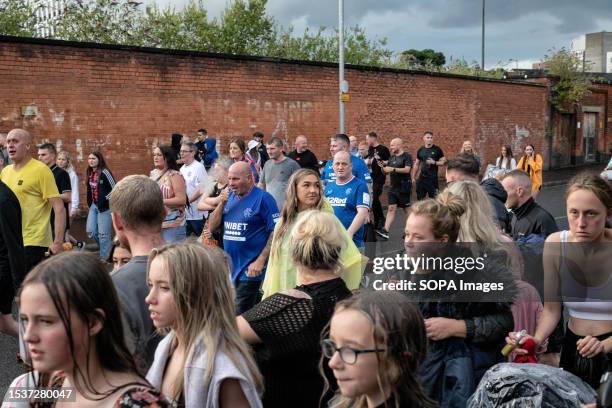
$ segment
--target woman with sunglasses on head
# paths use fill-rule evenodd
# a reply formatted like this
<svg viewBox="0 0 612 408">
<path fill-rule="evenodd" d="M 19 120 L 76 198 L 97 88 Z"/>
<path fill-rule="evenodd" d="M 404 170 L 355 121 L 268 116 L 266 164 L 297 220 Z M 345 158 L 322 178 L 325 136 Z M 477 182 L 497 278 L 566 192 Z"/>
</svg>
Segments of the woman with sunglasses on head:
<svg viewBox="0 0 612 408">
<path fill-rule="evenodd" d="M 418 372 L 427 352 L 427 339 L 423 318 L 416 305 L 400 292 L 390 291 L 365 291 L 353 297 L 338 303 L 329 326 L 329 337 L 322 342 L 323 355 L 327 358 L 322 361 L 322 369 L 324 376 L 329 367 L 337 381 L 339 393 L 330 401 L 329 407 L 338 408 L 356 408 L 437 407 L 436 403 L 426 395 L 419 383 Z"/>
<path fill-rule="evenodd" d="M 321 357 L 320 339 L 322 330 L 328 323 L 337 302 L 350 296 L 350 292 L 341 278 L 337 275 L 340 265 L 338 259 L 345 242 L 338 231 L 335 215 L 311 209 L 306 212 L 291 231 L 291 257 L 296 266 L 300 285 L 290 290 L 274 294 L 237 318 L 240 333 L 253 347 L 258 365 L 265 380 L 264 407 L 318 407 L 324 387 L 323 379 L 319 375 L 318 362 Z M 331 395 L 322 398 L 322 403 L 326 402 Z"/>
<path fill-rule="evenodd" d="M 263 285 L 264 299 L 276 293 L 294 288 L 298 282 L 296 265 L 291 258 L 291 231 L 296 224 L 308 210 L 318 210 L 333 214 L 333 210 L 330 204 L 324 198 L 319 174 L 311 169 L 299 169 L 289 179 L 285 203 L 282 209 L 280 218 L 274 230 L 270 256 Z M 356 289 L 360 283 L 362 271 L 362 256 L 341 222 L 337 220 L 337 229 L 343 237 L 345 245 L 340 255 L 340 274 L 349 289 Z"/>
<path fill-rule="evenodd" d="M 20 295 L 20 314 L 23 336 L 34 371 L 22 375 L 13 381 L 2 406 L 7 408 L 31 406 L 42 407 L 167 407 L 166 401 L 138 372 L 135 362 L 125 343 L 119 303 L 114 285 L 104 266 L 92 255 L 75 252 L 66 252 L 50 258 L 40 264 L 28 274 L 22 285 Z M 51 399 L 45 402 L 26 401 L 10 402 L 17 389 L 53 391 Z"/>
<path fill-rule="evenodd" d="M 186 237 L 186 227 L 185 208 L 187 204 L 186 188 L 185 181 L 178 169 L 173 149 L 168 146 L 156 146 L 153 150 L 153 156 L 154 168 L 150 174 L 150 178 L 155 181 L 160 187 L 163 197 L 164 204 L 166 208 L 166 215 L 162 224 L 162 234 L 164 241 L 168 242 L 183 241 Z"/>
</svg>

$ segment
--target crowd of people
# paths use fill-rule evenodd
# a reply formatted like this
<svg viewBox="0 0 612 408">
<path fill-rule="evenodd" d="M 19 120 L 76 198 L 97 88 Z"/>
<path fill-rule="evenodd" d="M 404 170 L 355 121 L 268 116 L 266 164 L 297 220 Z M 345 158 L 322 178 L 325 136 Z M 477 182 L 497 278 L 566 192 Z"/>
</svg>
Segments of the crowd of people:
<svg viewBox="0 0 612 408">
<path fill-rule="evenodd" d="M 0 331 L 20 339 L 20 358 L 29 369 L 12 382 L 2 407 L 64 406 L 64 391 L 72 390 L 78 406 L 161 407 L 467 407 L 484 373 L 498 363 L 524 359 L 565 369 L 597 390 L 601 375 L 612 368 L 612 303 L 611 252 L 612 186 L 599 175 L 582 173 L 569 182 L 565 196 L 569 230 L 560 232 L 553 216 L 536 201 L 542 186 L 542 156 L 529 144 L 517 162 L 506 145 L 487 170 L 470 140 L 448 159 L 428 130 L 413 157 L 401 137 L 392 138 L 387 148 L 376 131 L 359 138 L 339 133 L 330 138 L 330 160 L 321 163 L 309 148 L 307 136 L 297 135 L 292 151 L 285 140 L 255 132 L 252 139 L 232 138 L 224 155 L 217 152 L 217 139 L 202 128 L 194 138 L 173 133 L 169 145 L 160 144 L 151 149 L 151 175 L 132 175 L 116 180 L 101 151 L 89 152 L 84 177 L 88 207 L 86 233 L 100 248 L 94 254 L 70 246 L 79 242 L 69 233 L 71 222 L 79 211 L 79 182 L 70 153 L 48 143 L 38 146 L 36 160 L 30 133 L 14 128 L 2 139 L 6 152 L 0 185 Z M 373 290 L 369 284 L 373 265 L 364 248 L 376 239 L 403 242 L 402 253 L 416 257 L 430 245 L 487 257 L 488 261 L 479 273 L 464 273 L 463 279 L 492 280 L 512 288 L 507 295 L 487 299 L 425 298 L 397 290 Z M 13 397 L 17 388 L 56 390 L 56 397 L 43 402 Z M 422 266 L 411 274 L 414 281 L 440 278 L 439 271 Z M 392 235 L 392 226 L 405 220 L 402 237 Z M 447 186 L 440 192 L 439 176 L 445 176 Z M 509 357 L 500 353 L 505 344 L 511 351 Z"/>
</svg>

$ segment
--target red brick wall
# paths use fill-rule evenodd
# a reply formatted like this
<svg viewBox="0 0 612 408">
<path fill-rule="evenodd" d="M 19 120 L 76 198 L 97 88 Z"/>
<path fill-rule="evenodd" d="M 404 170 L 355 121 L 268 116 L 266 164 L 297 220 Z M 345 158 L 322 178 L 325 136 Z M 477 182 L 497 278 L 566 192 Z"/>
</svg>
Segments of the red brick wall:
<svg viewBox="0 0 612 408">
<path fill-rule="evenodd" d="M 60 143 L 77 157 L 77 170 L 83 175 L 87 153 L 100 147 L 117 179 L 131 173 L 147 173 L 152 166 L 151 147 L 158 140 L 168 143 L 172 132 L 192 134 L 201 126 L 218 136 L 222 150 L 232 136 L 249 136 L 256 130 L 286 138 L 291 144 L 298 134 L 307 134 L 312 149 L 322 159 L 328 159 L 328 137 L 338 130 L 337 68 L 328 64 L 310 64 L 176 52 L 98 47 L 37 40 L 21 42 L 0 37 L 0 133 L 15 127 L 28 128 L 37 143 L 46 140 Z M 347 68 L 346 75 L 351 92 L 347 107 L 346 130 L 362 139 L 368 131 L 376 130 L 387 145 L 392 137 L 402 136 L 409 152 L 414 155 L 425 130 L 434 130 L 436 141 L 449 157 L 458 151 L 463 140 L 472 140 L 485 163 L 493 161 L 503 144 L 511 144 L 514 149 L 522 148 L 525 142 L 533 143 L 547 161 L 546 129 L 548 118 L 546 87 L 386 70 Z M 21 109 L 27 106 L 36 106 L 37 116 L 23 117 Z M 530 135 L 525 139 L 517 134 L 517 130 Z"/>
</svg>

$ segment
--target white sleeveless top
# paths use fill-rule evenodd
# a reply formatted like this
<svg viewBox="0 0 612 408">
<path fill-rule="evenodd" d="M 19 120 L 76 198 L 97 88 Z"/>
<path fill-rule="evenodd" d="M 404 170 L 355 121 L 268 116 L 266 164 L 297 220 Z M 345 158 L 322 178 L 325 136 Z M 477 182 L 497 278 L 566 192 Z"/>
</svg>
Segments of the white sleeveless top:
<svg viewBox="0 0 612 408">
<path fill-rule="evenodd" d="M 562 259 L 560 265 L 560 273 L 563 298 L 563 304 L 568 310 L 570 316 L 575 318 L 598 321 L 603 320 L 612 320 L 612 273 L 608 281 L 602 285 L 593 287 L 589 286 L 585 286 L 574 278 L 563 260 L 565 257 L 565 245 L 568 239 L 569 231 L 565 230 L 560 233 Z"/>
</svg>

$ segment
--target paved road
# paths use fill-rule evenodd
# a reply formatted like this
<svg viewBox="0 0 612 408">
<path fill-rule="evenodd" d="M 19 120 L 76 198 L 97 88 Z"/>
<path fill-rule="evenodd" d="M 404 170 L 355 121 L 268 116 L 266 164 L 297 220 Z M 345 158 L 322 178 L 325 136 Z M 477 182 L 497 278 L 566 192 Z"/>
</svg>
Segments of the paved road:
<svg viewBox="0 0 612 408">
<path fill-rule="evenodd" d="M 21 369 L 16 363 L 16 354 L 18 349 L 16 340 L 0 333 L 0 395 L 4 395 L 6 389 L 14 377 L 21 373 Z M 544 189 L 537 201 L 554 216 L 560 228 L 567 228 L 567 219 L 565 213 L 565 202 L 563 198 L 563 194 L 565 186 L 557 186 Z M 385 250 L 389 250 L 393 247 L 401 247 L 400 237 L 402 237 L 405 218 L 399 212 L 391 231 L 391 242 L 385 245 Z"/>
</svg>

